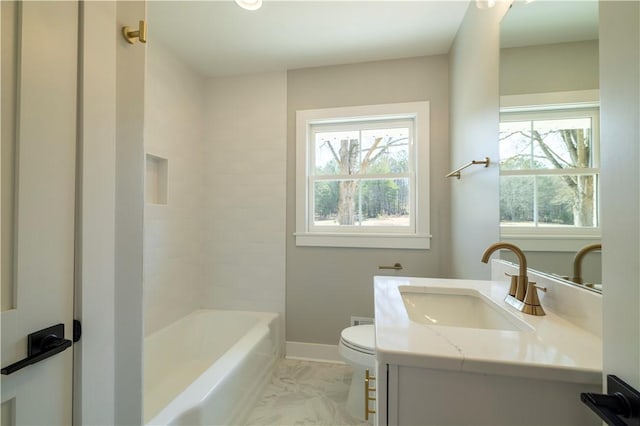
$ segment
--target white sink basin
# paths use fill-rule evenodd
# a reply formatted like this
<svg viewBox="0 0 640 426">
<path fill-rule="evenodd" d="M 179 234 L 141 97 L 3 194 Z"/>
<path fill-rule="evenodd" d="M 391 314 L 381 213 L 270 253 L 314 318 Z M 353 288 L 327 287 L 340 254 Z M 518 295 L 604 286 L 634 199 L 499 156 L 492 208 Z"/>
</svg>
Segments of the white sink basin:
<svg viewBox="0 0 640 426">
<path fill-rule="evenodd" d="M 517 318 L 476 290 L 472 289 L 437 287 L 399 286 L 399 288 L 405 308 L 410 319 L 418 323 L 442 326 L 517 331 L 533 331 L 532 327 Z"/>
</svg>

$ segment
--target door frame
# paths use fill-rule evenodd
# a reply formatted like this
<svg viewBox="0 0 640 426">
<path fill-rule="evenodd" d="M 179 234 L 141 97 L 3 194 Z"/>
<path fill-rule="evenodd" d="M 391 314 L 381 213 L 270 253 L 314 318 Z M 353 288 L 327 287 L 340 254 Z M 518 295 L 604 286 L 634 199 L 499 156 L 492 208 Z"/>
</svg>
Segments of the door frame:
<svg viewBox="0 0 640 426">
<path fill-rule="evenodd" d="M 79 51 L 78 168 L 78 228 L 76 244 L 77 256 L 75 297 L 76 307 L 75 317 L 82 322 L 83 337 L 74 347 L 74 424 L 141 424 L 143 417 L 142 385 L 143 315 L 142 285 L 143 209 L 143 134 L 145 53 L 144 45 L 130 45 L 121 38 L 120 27 L 134 24 L 146 16 L 146 1 L 130 1 L 104 2 L 80 1 Z"/>
</svg>

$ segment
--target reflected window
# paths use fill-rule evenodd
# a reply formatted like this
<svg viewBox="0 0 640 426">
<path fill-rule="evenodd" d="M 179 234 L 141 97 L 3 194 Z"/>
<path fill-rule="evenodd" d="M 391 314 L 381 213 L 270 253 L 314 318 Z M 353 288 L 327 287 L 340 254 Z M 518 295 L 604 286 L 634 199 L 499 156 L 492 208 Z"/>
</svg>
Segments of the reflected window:
<svg viewBox="0 0 640 426">
<path fill-rule="evenodd" d="M 598 200 L 599 186 L 599 167 L 598 108 L 582 108 L 512 112 L 501 114 L 500 133 L 500 211 L 502 232 L 527 228 L 545 228 L 552 233 L 555 228 L 560 232 L 592 231 L 599 228 Z"/>
</svg>

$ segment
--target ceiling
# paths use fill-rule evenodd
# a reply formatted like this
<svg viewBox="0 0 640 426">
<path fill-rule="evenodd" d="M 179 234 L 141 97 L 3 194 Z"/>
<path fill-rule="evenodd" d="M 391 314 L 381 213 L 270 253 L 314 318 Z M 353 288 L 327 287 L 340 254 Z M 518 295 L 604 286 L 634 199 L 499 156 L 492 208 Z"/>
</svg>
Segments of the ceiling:
<svg viewBox="0 0 640 426">
<path fill-rule="evenodd" d="M 464 0 L 265 0 L 261 9 L 251 12 L 238 7 L 233 0 L 205 0 L 148 1 L 149 41 L 159 40 L 192 68 L 204 76 L 218 76 L 254 73 L 448 53 L 470 2 Z M 515 0 L 501 24 L 502 47 L 511 47 L 551 43 L 598 39 L 598 0 L 540 0 L 527 3 L 523 0 Z"/>
<path fill-rule="evenodd" d="M 252 12 L 239 8 L 233 0 L 203 1 L 148 1 L 149 43 L 158 40 L 194 69 L 205 76 L 233 75 L 391 59 L 448 53 L 469 4 L 469 0 L 357 1 L 334 0 L 330 1 L 297 0 L 293 1 L 265 0 L 261 9 Z"/>
<path fill-rule="evenodd" d="M 598 39 L 598 0 L 570 0 L 566 1 L 552 0 L 540 0 L 528 3 L 515 1 L 501 23 L 501 47 L 505 48 L 566 42 L 572 42 Z"/>
</svg>

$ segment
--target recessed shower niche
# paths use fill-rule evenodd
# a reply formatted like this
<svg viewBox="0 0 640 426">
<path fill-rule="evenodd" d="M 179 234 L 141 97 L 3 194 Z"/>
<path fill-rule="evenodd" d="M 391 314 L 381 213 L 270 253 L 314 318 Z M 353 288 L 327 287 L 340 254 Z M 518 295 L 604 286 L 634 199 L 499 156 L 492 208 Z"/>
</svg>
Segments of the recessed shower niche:
<svg viewBox="0 0 640 426">
<path fill-rule="evenodd" d="M 145 203 L 152 204 L 167 205 L 167 191 L 168 169 L 168 159 L 146 153 L 145 176 Z"/>
</svg>

